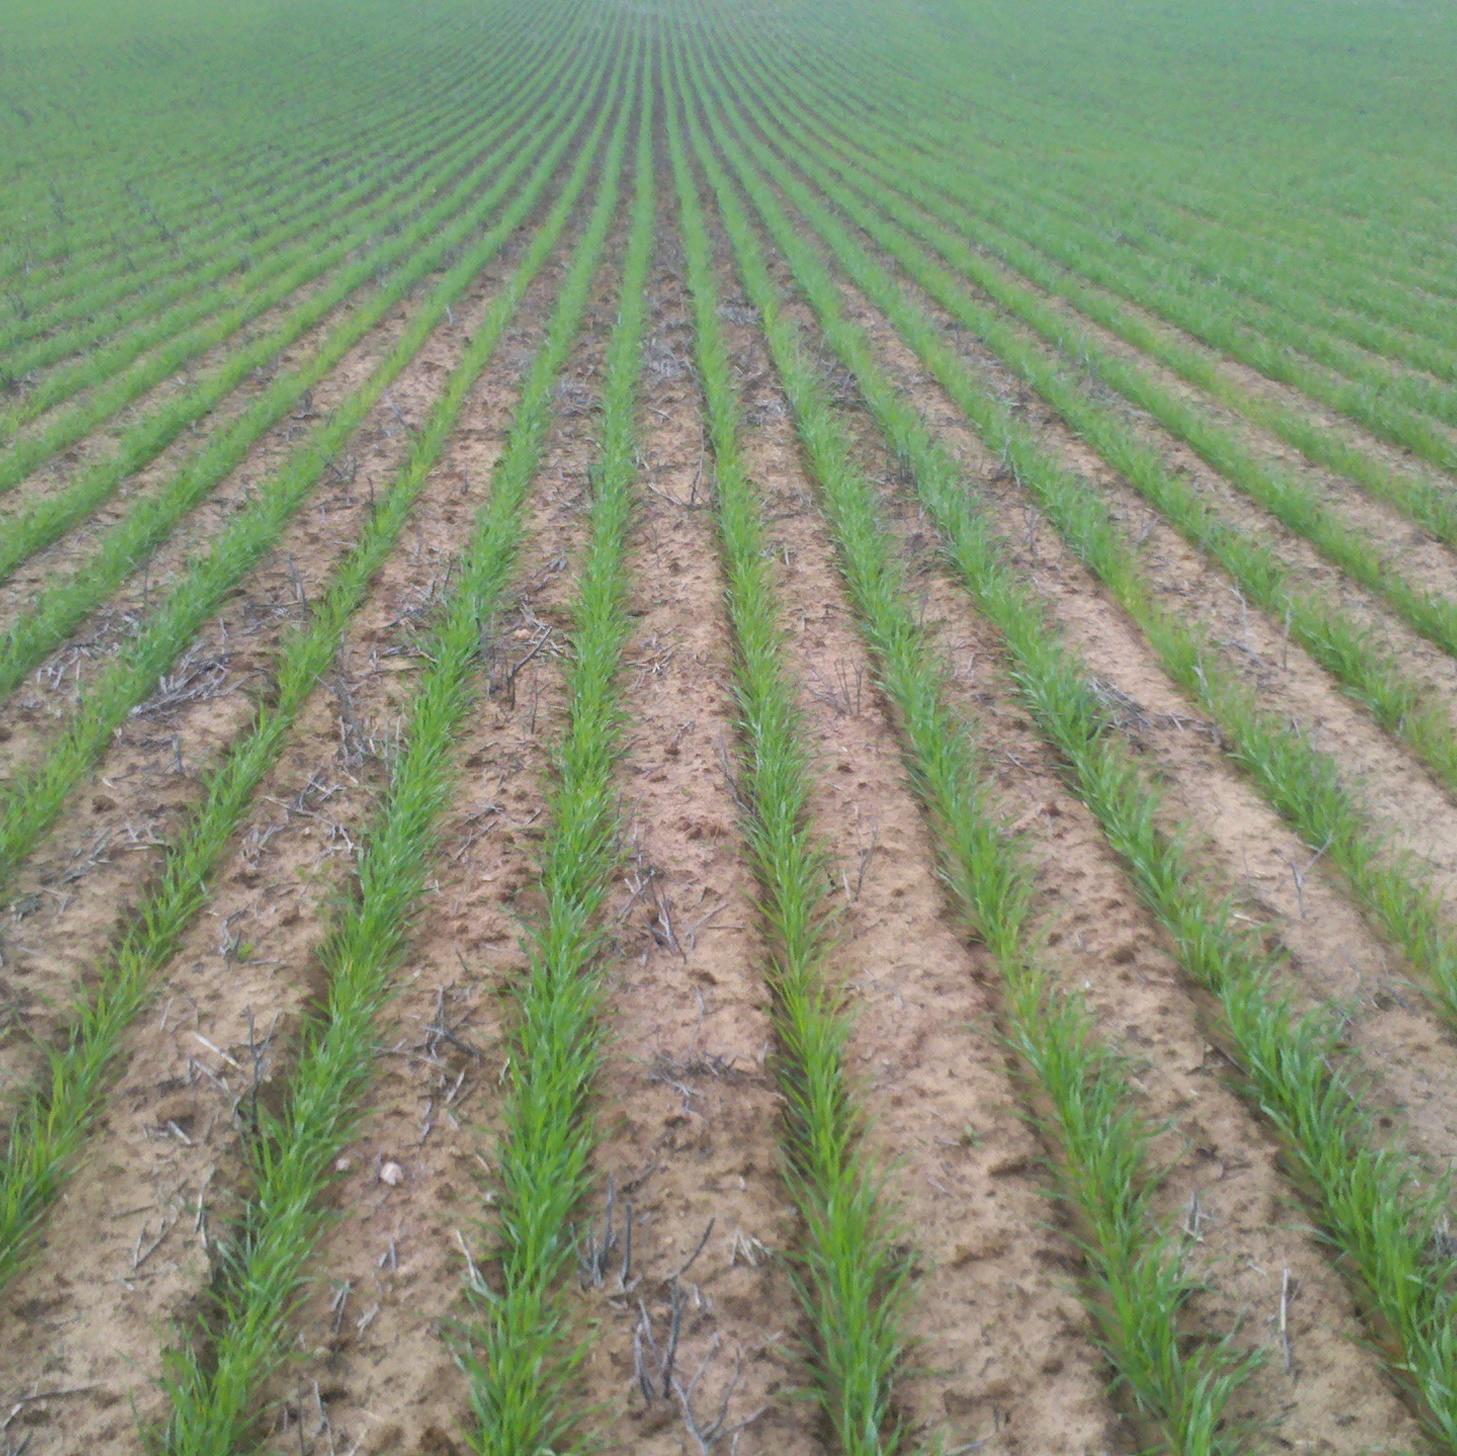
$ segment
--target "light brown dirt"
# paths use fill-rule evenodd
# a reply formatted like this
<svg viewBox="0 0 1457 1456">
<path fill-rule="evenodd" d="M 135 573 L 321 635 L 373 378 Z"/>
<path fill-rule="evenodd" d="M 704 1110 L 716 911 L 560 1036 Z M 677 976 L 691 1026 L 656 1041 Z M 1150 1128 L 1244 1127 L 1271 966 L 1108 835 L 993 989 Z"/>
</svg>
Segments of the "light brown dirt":
<svg viewBox="0 0 1457 1456">
<path fill-rule="evenodd" d="M 1216 364 L 1221 374 L 1245 393 L 1288 408 L 1318 424 L 1320 428 L 1385 464 L 1394 474 L 1449 485 L 1450 479 L 1441 469 L 1415 457 L 1409 450 L 1384 440 L 1356 422 L 1291 387 L 1270 378 L 1251 367 L 1221 355 L 1195 337 L 1118 294 L 1113 300 L 1143 323 L 1177 339 L 1180 344 L 1194 349 Z M 1271 457 L 1301 468 L 1330 491 L 1332 504 L 1343 507 L 1361 496 L 1355 485 L 1313 463 L 1278 437 L 1257 431 L 1255 435 Z M 1390 528 L 1399 532 L 1404 518 L 1394 508 L 1366 497 L 1366 507 L 1386 516 Z M 1426 543 L 1426 535 L 1406 522 L 1418 541 Z M 1101 330 L 1088 320 L 1089 331 L 1101 335 Z M 1192 392 L 1192 387 L 1181 383 L 1181 389 Z M 1091 284 L 1094 291 L 1108 292 Z M 1312 365 L 1319 373 L 1322 366 Z"/>
<path fill-rule="evenodd" d="M 1168 797 L 1186 823 L 1202 826 L 1231 881 L 1240 884 L 1252 907 L 1272 914 L 1298 969 L 1302 1003 L 1351 1001 L 1353 1040 L 1392 1109 L 1421 1109 L 1408 1131 L 1436 1169 L 1447 1166 L 1453 1154 L 1450 1113 L 1434 1115 L 1438 1107 L 1457 1110 L 1457 1082 L 1450 1069 L 1449 1040 L 1400 955 L 1352 908 L 1342 880 L 1323 871 L 1315 849 L 1302 842 L 1246 781 L 1230 783 L 1241 807 L 1232 817 L 1227 797 L 1214 804 L 1210 784 L 1235 778 L 1221 758 L 1218 736 L 1189 702 L 1169 690 L 1156 668 L 1142 686 L 1128 678 L 1134 659 L 1125 632 L 1110 640 L 1107 613 L 1080 611 L 1064 627 L 1125 697 L 1120 711 L 1167 767 Z M 984 353 L 962 340 L 963 358 L 995 389 L 1015 397 L 1045 443 L 1109 502 L 1114 517 L 1140 545 L 1140 562 L 1168 609 L 1200 623 L 1268 706 L 1333 751 L 1379 827 L 1430 873 L 1439 894 L 1447 894 L 1457 857 L 1457 814 L 1448 795 L 1423 778 L 1408 756 L 1273 624 L 1245 604 L 1222 577 L 1158 517 L 1044 406 Z M 1043 522 L 977 444 L 948 400 L 928 386 L 927 410 L 942 435 L 1002 499 L 998 509 L 1009 553 L 1034 573 L 1051 572 L 1051 589 L 1065 593 L 1064 572 L 1078 573 L 1049 523 Z M 850 303 L 883 337 L 890 337 L 860 299 Z M 894 357 L 913 379 L 915 367 L 903 349 Z"/>
<path fill-rule="evenodd" d="M 670 1456 L 689 1448 L 682 1408 L 662 1387 L 661 1357 L 673 1319 L 674 1280 L 684 1307 L 675 1372 L 684 1386 L 702 1368 L 692 1405 L 693 1418 L 706 1426 L 723 1406 L 729 1426 L 749 1421 L 740 1434 L 741 1452 L 809 1456 L 823 1449 L 812 1407 L 792 1394 L 803 1378 L 792 1349 L 804 1333 L 779 1255 L 796 1237 L 777 1154 L 778 1098 L 766 1062 L 774 1046 L 765 976 L 769 964 L 740 838 L 729 775 L 735 749 L 735 713 L 729 690 L 732 656 L 718 567 L 711 458 L 706 453 L 679 260 L 670 243 L 655 267 L 643 390 L 641 485 L 630 551 L 634 628 L 622 690 L 629 734 L 620 775 L 625 859 L 612 913 L 620 948 L 611 963 L 606 1011 L 611 1046 L 600 1080 L 602 1142 L 594 1161 L 599 1193 L 583 1215 L 601 1245 L 611 1187 L 617 1241 L 601 1279 L 590 1269 L 578 1280 L 581 1317 L 601 1324 L 583 1372 L 583 1398 L 603 1411 L 598 1430 L 608 1450 Z M 645 1395 L 634 1351 L 650 1331 L 661 1353 Z M 624 1271 L 624 1220 L 632 1205 L 632 1264 Z"/>
<path fill-rule="evenodd" d="M 1457 694 L 1457 662 L 1404 623 L 1383 599 L 1349 579 L 1310 543 L 1287 528 L 1151 418 L 1096 381 L 1087 370 L 1086 379 L 1096 396 L 1119 413 L 1126 425 L 1153 447 L 1219 514 L 1267 546 L 1274 546 L 1297 586 L 1350 614 L 1400 660 L 1402 670 L 1451 707 Z M 1389 504 L 1370 497 L 1342 477 L 1310 464 L 1292 447 L 1211 398 L 1072 308 L 1067 302 L 1014 275 L 1017 282 L 1110 353 L 1140 369 L 1162 387 L 1230 431 L 1260 461 L 1304 480 L 1344 526 L 1375 548 L 1401 578 L 1419 590 L 1441 597 L 1451 592 L 1457 555 Z M 1036 347 L 1044 347 L 1038 337 L 1009 317 L 1006 321 Z M 987 306 L 996 306 L 968 282 L 967 290 Z M 1079 362 L 1060 355 L 1068 369 L 1081 369 Z"/>
<path fill-rule="evenodd" d="M 85 467 L 109 458 L 120 435 L 182 396 L 241 351 L 279 326 L 292 313 L 329 285 L 327 275 L 302 286 L 211 347 L 188 359 L 113 413 L 104 417 L 92 430 L 50 458 L 4 499 L 8 508 L 17 496 L 28 502 L 54 493 Z M 43 435 L 56 423 L 87 407 L 118 375 L 113 375 L 52 405 L 18 432 L 17 439 L 23 442 Z M 241 394 L 235 391 L 182 435 L 196 446 L 198 434 L 242 409 L 250 395 L 273 374 L 277 364 L 269 362 L 244 379 Z M 147 350 L 117 373 L 122 376 L 141 371 L 176 340 L 170 339 Z M 298 341 L 321 337 L 352 304 L 347 298 Z"/>
<path fill-rule="evenodd" d="M 311 398 L 262 437 L 244 463 L 223 480 L 196 509 L 188 514 L 106 605 L 78 628 L 71 641 L 43 662 L 18 695 L 20 710 L 13 735 L 3 746 L 5 768 L 21 761 L 27 746 L 21 729 L 32 724 L 43 730 L 70 712 L 78 695 L 131 636 L 150 605 L 161 601 L 191 561 L 213 541 L 319 423 L 371 374 L 404 331 L 419 299 L 400 306 L 348 354 L 313 391 Z M 336 470 L 330 470 L 284 532 L 272 556 L 285 566 L 291 557 L 301 575 L 310 560 L 327 561 L 330 546 L 342 552 L 369 507 L 371 491 L 384 485 L 395 458 L 407 450 L 409 432 L 422 421 L 430 399 L 464 346 L 466 332 L 444 321 L 364 420 Z M 27 563 L 0 589 L 6 621 L 18 619 L 51 578 L 83 573 L 95 545 L 95 531 L 115 523 L 134 499 L 134 491 Z M 498 257 L 462 300 L 456 316 L 473 317 L 483 310 L 509 270 L 510 258 Z M 376 475 L 360 477 L 360 446 L 380 441 L 386 452 Z M 154 466 L 139 474 L 135 488 L 160 490 L 168 479 Z M 298 594 L 291 579 L 279 598 Z M 313 586 L 302 576 L 305 592 Z"/>
<path fill-rule="evenodd" d="M 1450 590 L 1454 565 L 1453 549 L 1432 538 L 1393 505 L 1366 494 L 1347 479 L 1311 462 L 1277 435 L 1254 424 L 1078 312 L 1061 299 L 1019 279 L 1019 283 L 1071 321 L 1102 348 L 1135 365 L 1164 388 L 1204 412 L 1239 437 L 1243 445 L 1264 462 L 1294 474 L 1312 487 L 1337 517 L 1379 549 L 1415 585 L 1439 593 Z M 1278 541 L 1281 557 L 1300 569 L 1316 553 L 1200 462 L 1186 446 L 1174 454 L 1201 487 L 1217 495 L 1221 511 L 1234 505 L 1260 519 L 1266 539 Z M 1127 405 L 1129 420 L 1153 425 L 1141 412 Z M 1404 454 L 1388 446 L 1376 458 L 1386 459 Z M 1312 403 L 1301 397 L 1302 413 L 1311 413 Z M 1196 342 L 1181 335 L 1183 345 Z M 1267 391 L 1272 383 L 1260 376 Z"/>
<path fill-rule="evenodd" d="M 519 238 L 483 272 L 454 313 L 454 321 L 445 320 L 349 443 L 346 470 L 323 481 L 274 550 L 254 571 L 139 715 L 129 719 L 99 766 L 97 791 L 76 797 L 9 889 L 11 924 L 6 938 L 14 975 L 6 988 L 15 1032 L 0 1044 L 0 1090 L 26 1076 L 10 1056 L 35 1059 L 17 1033 L 50 1036 L 79 959 L 95 956 L 115 928 L 118 901 L 159 863 L 161 851 L 179 817 L 197 799 L 201 773 L 250 719 L 254 697 L 268 676 L 280 637 L 327 585 L 330 572 L 352 544 L 373 502 L 405 460 L 416 428 L 517 259 Z M 51 720 L 65 713 L 69 693 L 24 686 L 6 706 L 4 749 L 37 762 L 51 740 Z M 374 601 L 392 602 L 407 590 L 415 594 L 390 613 L 417 616 L 430 608 L 438 583 L 424 570 L 409 532 L 382 572 Z M 113 651 L 160 587 L 145 580 L 129 582 L 102 615 L 114 627 L 106 648 Z M 198 513 L 163 547 L 162 559 L 176 568 L 197 548 L 198 535 L 227 522 L 225 502 Z M 90 660 L 89 651 L 73 645 L 52 658 L 39 680 L 63 672 L 68 656 L 86 650 L 85 673 L 94 675 L 107 653 Z M 519 334 L 503 338 L 491 375 L 515 366 L 524 347 Z M 263 475 L 254 456 L 223 489 L 244 492 Z M 398 654 L 367 666 L 387 678 L 409 664 Z M 343 699 L 325 710 L 325 733 L 337 734 L 340 711 L 351 712 Z M 532 291 L 535 310 L 550 298 L 550 268 Z M 355 618 L 360 630 L 380 631 L 367 604 Z M 473 429 L 464 426 L 459 438 L 469 443 Z M 58 985 L 54 973 L 70 966 Z"/>
<path fill-rule="evenodd" d="M 1265 706 L 1299 724 L 1319 746 L 1338 753 L 1354 788 L 1370 805 L 1374 818 L 1396 845 L 1430 868 L 1439 893 L 1448 894 L 1457 865 L 1457 809 L 1447 791 L 1426 779 L 1410 754 L 1381 729 L 1282 629 L 1247 604 L 1225 576 L 1157 515 L 1037 397 L 1023 387 L 985 351 L 962 339 L 965 361 L 998 392 L 1016 399 L 1020 413 L 1034 425 L 1045 448 L 1105 497 L 1129 540 L 1140 543 L 1140 562 L 1161 604 L 1171 612 L 1197 622 L 1224 653 L 1228 667 L 1256 688 Z M 1414 641 L 1403 643 L 1403 662 L 1426 662 L 1430 676 L 1449 677 L 1452 664 L 1434 648 Z M 944 401 L 937 423 L 953 426 L 959 415 Z M 1054 531 L 1046 524 L 1039 533 L 1044 543 Z"/>
</svg>

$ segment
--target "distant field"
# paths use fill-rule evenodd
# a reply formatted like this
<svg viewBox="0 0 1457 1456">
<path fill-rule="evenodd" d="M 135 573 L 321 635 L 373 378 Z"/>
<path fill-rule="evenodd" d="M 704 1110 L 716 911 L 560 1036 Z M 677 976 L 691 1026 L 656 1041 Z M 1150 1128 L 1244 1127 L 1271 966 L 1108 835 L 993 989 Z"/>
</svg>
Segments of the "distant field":
<svg viewBox="0 0 1457 1456">
<path fill-rule="evenodd" d="M 236 0 L 11 0 L 0 47 L 0 1454 L 655 1456 L 1216 1456 L 1457 1452 L 1457 504 L 1457 11 L 1434 0 L 837 0 Z"/>
</svg>

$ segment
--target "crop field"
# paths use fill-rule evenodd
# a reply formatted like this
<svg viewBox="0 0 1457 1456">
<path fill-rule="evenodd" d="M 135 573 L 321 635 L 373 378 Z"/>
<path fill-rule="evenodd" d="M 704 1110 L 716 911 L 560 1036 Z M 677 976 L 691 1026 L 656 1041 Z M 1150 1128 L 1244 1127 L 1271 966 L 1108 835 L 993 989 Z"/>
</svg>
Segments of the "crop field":
<svg viewBox="0 0 1457 1456">
<path fill-rule="evenodd" d="M 1457 10 L 1437 0 L 9 0 L 0 29 L 0 1456 L 591 1456 L 1221 1456 L 1457 1453 L 1457 86 Z"/>
</svg>

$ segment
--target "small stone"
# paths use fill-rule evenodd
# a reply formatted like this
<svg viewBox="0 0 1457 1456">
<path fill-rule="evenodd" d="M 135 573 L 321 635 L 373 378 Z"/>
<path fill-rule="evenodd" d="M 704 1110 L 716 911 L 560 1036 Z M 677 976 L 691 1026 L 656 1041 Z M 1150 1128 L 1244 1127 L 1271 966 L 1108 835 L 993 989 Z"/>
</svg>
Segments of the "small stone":
<svg viewBox="0 0 1457 1456">
<path fill-rule="evenodd" d="M 403 1170 L 399 1164 L 389 1160 L 383 1164 L 379 1173 L 379 1181 L 391 1187 L 398 1186 L 404 1179 Z"/>
<path fill-rule="evenodd" d="M 343 1174 L 348 1173 L 353 1166 L 352 1161 L 347 1155 L 338 1157 L 334 1166 L 336 1172 Z"/>
</svg>

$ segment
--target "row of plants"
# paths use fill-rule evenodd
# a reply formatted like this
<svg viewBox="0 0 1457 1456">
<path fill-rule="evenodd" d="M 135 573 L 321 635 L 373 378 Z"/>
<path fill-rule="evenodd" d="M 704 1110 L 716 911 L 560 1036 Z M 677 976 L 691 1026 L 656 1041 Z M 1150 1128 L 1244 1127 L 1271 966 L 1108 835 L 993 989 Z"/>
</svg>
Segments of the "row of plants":
<svg viewBox="0 0 1457 1456">
<path fill-rule="evenodd" d="M 409 121 L 412 97 L 356 84 L 342 96 L 325 80 L 356 56 L 381 47 L 419 66 L 423 100 L 459 79 L 469 21 L 465 15 L 411 45 L 411 34 L 383 15 L 383 27 L 358 26 L 349 42 L 316 33 L 309 37 L 307 57 L 295 52 L 222 97 L 223 87 L 213 88 L 207 116 L 180 130 L 165 150 L 155 147 L 156 119 L 131 87 L 135 79 L 109 65 L 91 71 L 87 112 L 108 121 L 104 129 L 79 128 L 77 112 L 52 129 L 32 123 L 11 131 L 15 156 L 27 159 L 4 194 L 9 219 L 0 270 L 16 313 L 41 310 L 68 293 L 75 276 L 150 269 L 161 260 L 226 235 L 238 225 L 234 214 L 219 210 L 222 202 L 265 209 L 307 177 L 317 180 L 351 149 L 388 145 L 389 130 Z M 74 44 L 55 58 L 54 93 L 64 95 L 82 47 Z M 149 24 L 146 10 L 113 14 L 122 23 Z M 154 135 L 139 147 L 125 135 L 130 124 Z M 12 86 L 7 122 L 17 118 L 18 88 Z M 176 71 L 194 87 L 203 84 L 200 72 Z M 24 46 L 25 28 L 16 23 L 16 55 Z M 301 93 L 312 69 L 317 90 Z M 120 82 L 108 101 L 104 81 Z M 221 120 L 221 138 L 207 124 Z M 511 24 L 499 6 L 497 20 Z M 298 123 L 281 127 L 284 115 Z"/>
<path fill-rule="evenodd" d="M 1066 91 L 1041 90 L 1035 128 L 1006 88 L 992 85 L 979 93 L 975 109 L 966 108 L 968 76 L 996 47 L 959 55 L 946 49 L 947 27 L 915 38 L 916 20 L 890 34 L 880 27 L 881 47 L 854 45 L 845 27 L 855 25 L 841 12 L 839 35 L 808 58 L 799 27 L 786 27 L 786 38 L 799 42 L 800 58 L 844 67 L 858 96 L 868 82 L 883 114 L 897 114 L 917 125 L 954 123 L 956 148 L 995 168 L 1003 158 L 1019 157 L 1022 178 L 1057 136 L 1061 163 L 1055 175 L 1041 174 L 1054 189 L 1069 183 L 1117 233 L 1132 224 L 1130 242 L 1149 218 L 1196 243 L 1214 230 L 1238 257 L 1248 240 L 1266 244 L 1282 273 L 1294 257 L 1302 260 L 1313 285 L 1333 281 L 1344 298 L 1346 283 L 1362 281 L 1388 300 L 1457 299 L 1457 254 L 1440 207 L 1441 192 L 1406 128 L 1401 161 L 1409 164 L 1400 179 L 1394 155 L 1378 143 L 1373 151 L 1379 182 L 1353 165 L 1353 151 L 1367 137 L 1346 132 L 1345 170 L 1326 175 L 1350 194 L 1339 199 L 1297 199 L 1290 176 L 1264 180 L 1255 174 L 1257 146 L 1230 146 L 1223 156 L 1239 158 L 1237 166 L 1223 174 L 1199 164 L 1223 159 L 1204 134 L 1163 143 L 1170 136 L 1171 96 L 1149 94 L 1140 108 L 1125 89 L 1099 119 L 1096 147 L 1089 147 L 1085 108 Z M 1293 137 L 1283 116 L 1275 165 L 1315 152 L 1310 134 Z M 1327 118 L 1341 114 L 1345 97 L 1332 96 L 1312 113 L 1319 145 L 1336 136 Z M 1288 31 L 1261 56 L 1273 60 L 1305 45 L 1303 34 Z M 1263 135 L 1253 107 L 1224 119 L 1252 126 L 1251 137 Z M 1206 12 L 1192 25 L 1221 24 L 1229 13 Z M 1403 125 L 1402 107 L 1385 107 L 1385 120 Z M 1306 82 L 1340 68 L 1306 67 Z M 900 56 L 886 64 L 885 42 L 899 43 Z M 1374 60 L 1374 49 L 1354 45 L 1349 53 Z M 1288 97 L 1278 88 L 1269 89 L 1279 107 Z M 1413 204 L 1427 208 L 1424 220 L 1412 215 Z M 1425 327 L 1439 326 L 1428 311 Z M 1407 318 L 1420 326 L 1418 309 Z"/>
<path fill-rule="evenodd" d="M 627 546 L 634 515 L 638 395 L 656 220 L 653 79 L 648 59 L 639 89 L 633 191 L 616 318 L 604 361 L 599 442 L 590 473 L 589 541 L 578 570 L 570 639 L 566 727 L 555 752 L 537 887 L 542 906 L 527 930 L 527 972 L 515 991 L 514 1016 L 493 1166 L 494 1199 L 487 1230 L 495 1288 L 472 1266 L 468 1317 L 461 1323 L 461 1352 L 472 1416 L 471 1447 L 490 1456 L 569 1449 L 585 1415 L 571 1383 L 585 1346 L 565 1307 L 562 1280 L 577 1251 L 571 1223 L 592 1181 L 591 1157 L 597 1141 L 591 1093 L 604 1050 L 603 973 L 610 935 L 601 912 L 620 862 L 615 781 L 624 727 L 618 692 L 623 650 L 631 631 Z"/>
<path fill-rule="evenodd" d="M 171 258 L 162 283 L 133 290 L 122 309 L 83 312 L 71 328 L 48 327 L 39 341 L 24 349 L 4 349 L 5 369 L 25 386 L 18 399 L 0 414 L 0 441 L 82 391 L 106 384 L 106 397 L 118 408 L 228 339 L 259 316 L 324 274 L 437 194 L 448 181 L 465 174 L 487 131 L 480 113 L 462 109 L 460 95 L 449 95 L 399 129 L 390 150 L 356 156 L 325 185 L 313 178 L 300 190 L 301 206 L 262 235 L 230 238 L 222 256 L 194 270 Z M 503 56 L 497 74 L 474 78 L 473 95 L 490 94 L 504 108 L 536 72 L 543 56 L 523 53 L 508 70 Z M 115 376 L 146 354 L 121 387 Z M 542 37 L 555 50 L 563 48 L 564 36 Z M 103 419 L 94 406 L 76 418 Z"/>
<path fill-rule="evenodd" d="M 8 377 L 18 386 L 33 388 L 39 373 L 81 350 L 114 338 L 133 325 L 153 333 L 178 309 L 201 297 L 237 287 L 235 277 L 266 267 L 274 250 L 285 249 L 305 229 L 321 221 L 320 203 L 343 211 L 403 176 L 451 136 L 438 137 L 442 123 L 469 124 L 459 109 L 459 90 L 466 82 L 466 76 L 447 69 L 434 86 L 427 86 L 418 115 L 391 113 L 392 130 L 376 135 L 368 119 L 355 119 L 355 131 L 334 137 L 341 159 L 330 171 L 332 187 L 322 180 L 316 158 L 286 185 L 223 210 L 215 200 L 198 214 L 209 221 L 206 232 L 187 230 L 147 259 L 131 252 L 87 262 L 73 258 L 54 280 L 13 295 L 10 316 L 0 327 L 0 344 Z"/>
<path fill-rule="evenodd" d="M 381 297 L 397 303 L 430 269 L 464 242 L 466 247 L 411 316 L 399 339 L 367 378 L 296 447 L 209 547 L 186 567 L 167 596 L 145 618 L 140 630 L 106 665 L 84 691 L 65 729 L 36 762 L 17 772 L 0 795 L 0 883 L 5 883 L 51 824 L 72 790 L 82 781 L 119 727 L 248 571 L 262 560 L 320 483 L 346 442 L 484 267 L 537 208 L 576 134 L 554 128 L 536 133 L 547 148 L 513 198 L 501 208 L 499 196 L 412 255 L 411 262 Z M 502 193 L 512 185 L 519 167 L 509 167 L 497 185 Z M 612 59 L 602 53 L 589 92 Z M 88 590 L 85 577 L 68 587 L 77 594 Z M 18 679 L 8 673 L 4 679 L 11 688 Z M 69 612 L 70 597 L 59 601 Z M 517 158 L 523 169 L 530 156 Z"/>
<path fill-rule="evenodd" d="M 179 1350 L 169 1382 L 170 1414 L 159 1446 L 170 1456 L 226 1456 L 247 1444 L 258 1423 L 262 1382 L 283 1356 L 291 1314 L 327 1215 L 323 1201 L 335 1162 L 361 1117 L 376 1055 L 380 1018 L 389 1000 L 395 971 L 407 949 L 411 924 L 429 882 L 438 825 L 455 784 L 455 741 L 479 695 L 481 656 L 510 584 L 526 528 L 525 505 L 547 444 L 558 377 L 585 315 L 589 294 L 616 212 L 637 62 L 614 67 L 608 99 L 562 193 L 567 206 L 586 189 L 600 138 L 613 115 L 591 212 L 556 298 L 545 339 L 528 369 L 507 436 L 437 620 L 426 641 L 424 666 L 404 711 L 404 726 L 386 790 L 360 847 L 354 891 L 331 927 L 319 954 L 328 991 L 305 1033 L 278 1115 L 261 1110 L 247 1140 L 249 1180 L 245 1207 L 223 1252 L 212 1320 L 203 1335 Z"/>
<path fill-rule="evenodd" d="M 1194 982 L 1214 995 L 1252 1107 L 1271 1120 L 1290 1149 L 1298 1186 L 1311 1198 L 1321 1226 L 1363 1287 L 1378 1343 L 1392 1345 L 1391 1372 L 1411 1389 L 1436 1441 L 1457 1448 L 1457 1397 L 1449 1378 L 1457 1348 L 1451 1292 L 1452 1258 L 1444 1253 L 1445 1191 L 1384 1132 L 1379 1135 L 1363 1102 L 1360 1071 L 1341 1049 L 1341 1020 L 1323 1010 L 1299 1017 L 1280 987 L 1274 965 L 1251 934 L 1237 928 L 1229 902 L 1207 889 L 1182 846 L 1183 834 L 1167 832 L 1158 793 L 1129 762 L 1090 688 L 1088 671 L 1046 625 L 1046 608 L 1009 567 L 974 489 L 910 403 L 878 366 L 866 334 L 844 316 L 837 281 L 808 241 L 812 236 L 890 317 L 918 353 L 926 342 L 909 311 L 897 318 L 858 246 L 803 184 L 784 175 L 775 179 L 796 211 L 792 217 L 751 160 L 757 146 L 732 103 L 698 72 L 700 103 L 715 146 L 758 211 L 761 226 L 786 260 L 834 355 L 853 377 L 871 414 L 914 483 L 918 498 L 938 528 L 952 573 L 1004 637 L 1015 687 L 1040 727 L 1068 764 L 1073 784 L 1127 867 L 1130 879 L 1170 936 L 1180 962 Z M 1060 530 L 1083 525 L 1074 547 L 1095 569 L 1106 554 L 1095 530 L 1096 512 L 1055 497 L 1057 471 L 1000 401 L 981 393 L 955 399 L 970 421 L 1041 498 Z M 1158 624 L 1159 636 L 1183 640 L 1195 665 L 1214 678 L 1219 669 L 1192 632 Z M 1286 761 L 1298 771 L 1303 762 L 1299 751 Z"/>
<path fill-rule="evenodd" d="M 284 637 L 254 719 L 204 778 L 200 800 L 167 850 L 155 882 L 129 921 L 115 948 L 76 994 L 67 1031 L 49 1054 L 46 1076 L 23 1096 L 11 1124 L 0 1171 L 0 1285 L 13 1276 L 34 1242 L 40 1220 L 65 1183 L 100 1109 L 123 1047 L 126 1030 L 155 993 L 156 984 L 189 926 L 208 902 L 214 876 L 266 773 L 278 761 L 303 705 L 335 659 L 351 620 L 390 553 L 473 388 L 488 365 L 530 285 L 558 245 L 584 184 L 585 159 L 528 245 L 509 279 L 492 304 L 430 413 L 403 467 L 379 496 L 358 539 L 312 607 L 308 620 Z M 588 111 L 581 99 L 564 133 L 570 135 Z"/>
<path fill-rule="evenodd" d="M 1325 847 L 1329 864 L 1340 871 L 1367 916 L 1433 989 L 1446 1016 L 1457 1022 L 1457 945 L 1438 898 L 1418 866 L 1401 856 L 1371 821 L 1358 795 L 1345 784 L 1333 758 L 1261 704 L 1254 690 L 1233 672 L 1197 629 L 1159 603 L 1134 548 L 1115 524 L 1105 503 L 1043 449 L 1032 432 L 966 368 L 925 312 L 856 241 L 808 187 L 770 159 L 763 163 L 831 244 L 848 277 L 881 309 L 994 452 L 1007 459 L 1081 562 L 1096 575 L 1143 634 L 1166 674 L 1222 728 L 1233 756 L 1270 803 L 1309 844 Z M 755 156 L 766 158 L 762 144 L 754 144 Z"/>
<path fill-rule="evenodd" d="M 864 1114 L 844 1062 L 852 1023 L 832 961 L 825 845 L 810 820 L 811 767 L 785 650 L 764 514 L 740 448 L 742 417 L 723 323 L 708 221 L 687 159 L 677 89 L 664 68 L 665 123 L 695 329 L 695 352 L 709 443 L 713 453 L 719 553 L 735 659 L 733 686 L 740 719 L 737 787 L 749 860 L 759 883 L 778 1054 L 774 1068 L 784 1107 L 782 1137 L 786 1189 L 801 1219 L 794 1284 L 808 1328 L 806 1361 L 811 1389 L 839 1451 L 868 1456 L 900 1449 L 893 1384 L 906 1349 L 902 1326 L 907 1266 L 895 1249 L 897 1232 L 881 1189 L 886 1177 L 863 1142 Z"/>
</svg>

